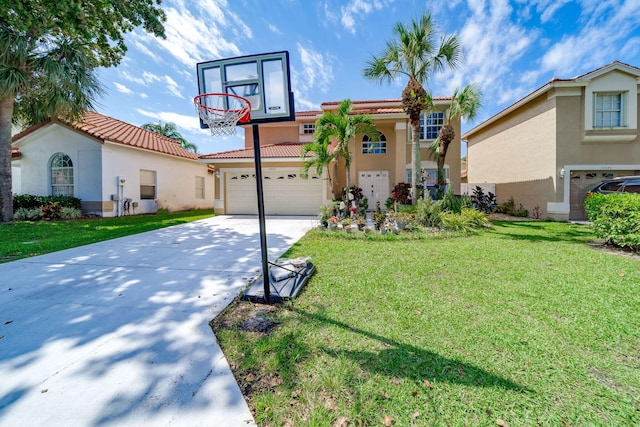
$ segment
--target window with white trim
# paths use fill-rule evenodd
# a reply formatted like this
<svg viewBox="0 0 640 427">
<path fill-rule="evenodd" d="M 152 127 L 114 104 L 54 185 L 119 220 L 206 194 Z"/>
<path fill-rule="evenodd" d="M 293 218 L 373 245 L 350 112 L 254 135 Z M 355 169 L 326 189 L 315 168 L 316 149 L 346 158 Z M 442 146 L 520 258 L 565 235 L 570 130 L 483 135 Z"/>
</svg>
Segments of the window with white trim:
<svg viewBox="0 0 640 427">
<path fill-rule="evenodd" d="M 51 194 L 55 196 L 59 195 L 62 196 L 74 196 L 74 177 L 73 164 L 71 158 L 67 155 L 63 153 L 56 153 L 52 158 L 50 164 Z"/>
<path fill-rule="evenodd" d="M 386 136 L 381 132 L 379 132 L 379 141 L 371 141 L 371 138 L 367 135 L 363 135 L 362 146 L 362 154 L 387 154 L 387 143 Z"/>
<path fill-rule="evenodd" d="M 444 112 L 422 113 L 420 116 L 420 140 L 433 140 L 437 139 L 440 129 L 444 124 Z"/>
<path fill-rule="evenodd" d="M 195 179 L 195 197 L 198 199 L 205 199 L 205 178 L 201 176 L 196 176 Z"/>
<path fill-rule="evenodd" d="M 625 93 L 621 92 L 616 93 L 594 93 L 594 128 L 606 128 L 621 127 L 625 126 L 624 113 Z"/>
<path fill-rule="evenodd" d="M 156 199 L 156 171 L 148 170 L 140 170 L 140 199 Z"/>
<path fill-rule="evenodd" d="M 303 134 L 314 134 L 315 132 L 315 123 L 305 123 L 301 125 L 301 128 L 300 133 Z"/>
<path fill-rule="evenodd" d="M 421 169 L 422 177 L 422 184 L 428 186 L 437 186 L 437 169 Z M 445 167 L 443 170 L 444 179 L 448 184 L 450 181 L 450 171 L 448 167 Z M 405 181 L 410 184 L 412 181 L 412 170 L 407 168 L 406 173 L 407 180 Z"/>
</svg>

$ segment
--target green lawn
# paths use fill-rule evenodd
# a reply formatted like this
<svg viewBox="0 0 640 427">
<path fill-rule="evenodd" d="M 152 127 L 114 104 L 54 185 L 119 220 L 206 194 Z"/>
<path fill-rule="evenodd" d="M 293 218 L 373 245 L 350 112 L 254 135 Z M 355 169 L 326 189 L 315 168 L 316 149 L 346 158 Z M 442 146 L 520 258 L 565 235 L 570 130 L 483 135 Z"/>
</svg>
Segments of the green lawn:
<svg viewBox="0 0 640 427">
<path fill-rule="evenodd" d="M 140 215 L 111 218 L 85 219 L 62 221 L 17 222 L 0 225 L 0 263 L 43 254 L 124 236 L 144 232 L 197 220 L 213 216 L 213 210 L 194 210 L 170 213 L 166 211 L 159 211 L 152 215 Z"/>
<path fill-rule="evenodd" d="M 497 222 L 491 230 L 465 237 L 404 240 L 376 240 L 336 238 L 314 230 L 291 249 L 287 257 L 310 256 L 318 271 L 297 299 L 274 308 L 237 301 L 212 323 L 216 334 L 261 426 L 376 426 L 493 426 L 501 420 L 511 426 L 640 426 L 640 262 L 634 258 L 604 253 L 586 244 L 594 238 L 588 227 L 563 223 L 527 222 Z M 237 327 L 250 311 L 261 313 L 278 325 L 268 333 L 246 332 Z"/>
</svg>

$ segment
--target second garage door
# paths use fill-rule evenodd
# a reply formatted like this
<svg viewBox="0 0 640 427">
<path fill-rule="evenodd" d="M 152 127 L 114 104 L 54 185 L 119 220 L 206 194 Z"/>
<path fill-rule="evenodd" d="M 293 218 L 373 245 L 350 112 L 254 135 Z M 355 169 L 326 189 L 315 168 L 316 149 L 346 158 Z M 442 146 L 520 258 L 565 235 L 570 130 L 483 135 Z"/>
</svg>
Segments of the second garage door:
<svg viewBox="0 0 640 427">
<path fill-rule="evenodd" d="M 300 175 L 299 169 L 278 171 L 263 171 L 263 188 L 265 211 L 266 215 L 316 215 L 322 203 L 322 185 L 324 181 L 319 177 L 310 174 L 308 179 L 303 179 Z M 226 214 L 257 214 L 257 200 L 255 174 L 251 172 L 226 172 Z"/>
</svg>

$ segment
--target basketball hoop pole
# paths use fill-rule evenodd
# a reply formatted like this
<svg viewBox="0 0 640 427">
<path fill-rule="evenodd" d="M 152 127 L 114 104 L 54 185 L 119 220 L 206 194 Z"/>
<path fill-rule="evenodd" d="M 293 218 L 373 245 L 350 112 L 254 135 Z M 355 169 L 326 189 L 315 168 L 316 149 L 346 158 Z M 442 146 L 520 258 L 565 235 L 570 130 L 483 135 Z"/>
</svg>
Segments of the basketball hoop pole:
<svg viewBox="0 0 640 427">
<path fill-rule="evenodd" d="M 253 138 L 253 142 L 256 177 L 257 199 L 260 235 L 262 264 L 262 273 L 264 289 L 264 304 L 270 304 L 270 279 L 269 274 L 266 231 L 262 178 L 259 131 L 258 124 L 252 124 Z"/>
</svg>

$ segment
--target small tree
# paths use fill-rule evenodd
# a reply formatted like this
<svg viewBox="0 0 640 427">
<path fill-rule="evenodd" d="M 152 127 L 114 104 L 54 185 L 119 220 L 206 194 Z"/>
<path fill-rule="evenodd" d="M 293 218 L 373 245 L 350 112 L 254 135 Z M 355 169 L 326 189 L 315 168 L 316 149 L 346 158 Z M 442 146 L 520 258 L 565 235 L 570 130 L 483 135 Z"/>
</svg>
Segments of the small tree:
<svg viewBox="0 0 640 427">
<path fill-rule="evenodd" d="M 323 168 L 326 168 L 327 176 L 331 191 L 332 199 L 335 199 L 333 184 L 333 180 L 331 175 L 330 166 L 331 162 L 336 158 L 336 153 L 329 143 L 328 139 L 321 140 L 314 139 L 313 142 L 303 144 L 301 150 L 301 157 L 303 161 L 302 172 L 303 178 L 308 178 L 308 172 L 310 168 L 314 167 L 317 175 L 322 175 Z M 314 155 L 310 158 L 307 157 L 310 152 Z"/>
<path fill-rule="evenodd" d="M 80 118 L 85 111 L 92 108 L 101 90 L 95 71 L 98 66 L 116 66 L 127 51 L 123 35 L 141 25 L 149 32 L 164 38 L 163 22 L 166 16 L 156 2 L 147 0 L 132 0 L 124 2 L 116 2 L 105 0 L 60 1 L 19 0 L 0 2 L 0 222 L 12 222 L 13 216 L 11 181 L 11 122 L 24 126 L 40 123 L 47 119 L 59 119 L 74 120 Z"/>
<path fill-rule="evenodd" d="M 147 123 L 142 125 L 141 128 L 169 138 L 180 143 L 181 147 L 198 155 L 198 149 L 197 145 L 186 140 L 180 133 L 174 123 L 170 122 L 164 124 L 160 121 L 157 123 Z"/>
<path fill-rule="evenodd" d="M 329 111 L 324 112 L 322 116 L 317 119 L 315 126 L 314 141 L 321 142 L 335 140 L 336 144 L 334 153 L 337 160 L 340 157 L 344 158 L 346 170 L 346 187 L 351 187 L 350 176 L 350 167 L 352 159 L 349 149 L 349 142 L 358 134 L 366 134 L 372 142 L 378 142 L 380 139 L 380 133 L 376 128 L 372 119 L 369 115 L 355 114 L 351 114 L 352 108 L 352 103 L 348 98 L 340 102 L 336 113 Z M 319 144 L 318 148 L 323 148 Z"/>
<path fill-rule="evenodd" d="M 444 124 L 440 129 L 437 139 L 432 144 L 431 151 L 437 161 L 438 198 L 442 197 L 446 184 L 443 173 L 447 151 L 450 144 L 456 136 L 454 128 L 450 122 L 464 118 L 470 120 L 474 120 L 481 107 L 481 93 L 477 85 L 472 83 L 466 86 L 462 90 L 456 88 L 450 102 L 449 108 L 446 111 Z"/>
<path fill-rule="evenodd" d="M 431 19 L 431 15 L 425 12 L 418 20 L 412 20 L 407 27 L 402 23 L 397 23 L 394 28 L 394 38 L 387 42 L 387 46 L 379 57 L 372 57 L 364 69 L 364 75 L 367 79 L 392 83 L 399 74 L 408 77 L 408 82 L 402 93 L 402 106 L 409 117 L 411 128 L 412 160 L 412 183 L 411 194 L 413 204 L 418 200 L 418 185 L 421 181 L 420 128 L 420 114 L 432 106 L 432 98 L 422 86 L 433 73 L 442 71 L 445 67 L 455 69 L 462 60 L 462 51 L 458 40 L 455 36 L 443 35 L 440 39 L 440 43 L 436 44 L 436 29 Z"/>
</svg>

